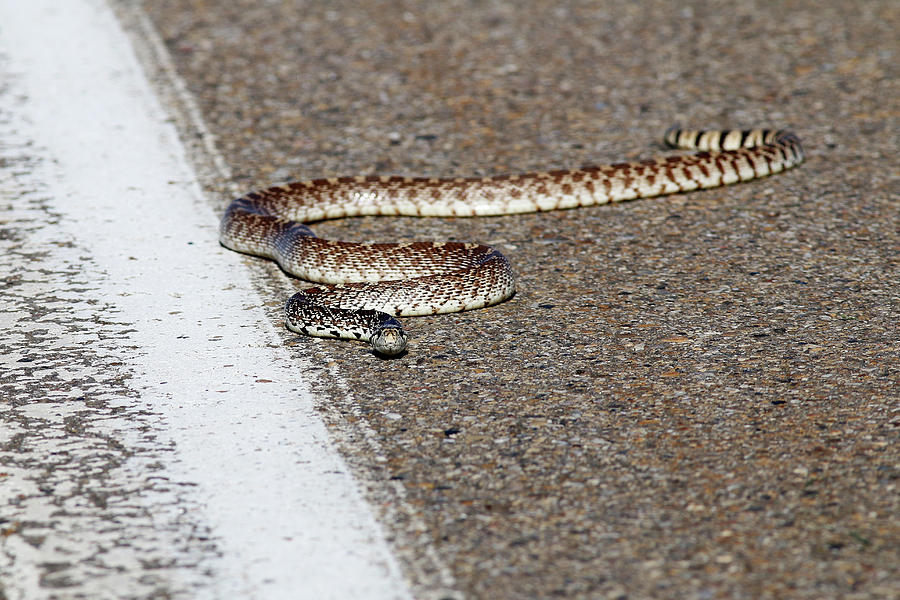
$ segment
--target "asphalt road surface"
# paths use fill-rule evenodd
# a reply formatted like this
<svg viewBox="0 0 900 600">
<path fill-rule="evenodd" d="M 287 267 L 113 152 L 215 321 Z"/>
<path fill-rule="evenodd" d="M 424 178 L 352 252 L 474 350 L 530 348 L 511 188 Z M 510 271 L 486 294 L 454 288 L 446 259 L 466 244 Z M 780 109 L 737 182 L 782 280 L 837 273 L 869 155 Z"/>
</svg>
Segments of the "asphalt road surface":
<svg viewBox="0 0 900 600">
<path fill-rule="evenodd" d="M 366 500 L 389 551 L 364 562 L 386 578 L 383 594 L 424 598 L 900 598 L 900 109 L 900 3 L 885 1 L 714 2 L 291 2 L 160 0 L 143 2 L 112 2 L 160 101 L 177 128 L 204 193 L 209 225 L 195 242 L 244 274 L 233 287 L 246 306 L 265 303 L 252 328 L 275 327 L 261 345 L 280 356 L 274 385 L 305 389 Z M 298 285 L 270 263 L 215 249 L 215 216 L 234 194 L 295 179 L 360 174 L 455 176 L 543 170 L 658 155 L 663 131 L 675 122 L 691 127 L 789 127 L 804 140 L 808 161 L 789 173 L 729 188 L 557 213 L 476 219 L 361 218 L 316 224 L 317 235 L 358 241 L 457 240 L 492 244 L 509 257 L 520 281 L 514 299 L 488 310 L 407 320 L 410 351 L 398 359 L 382 360 L 360 344 L 297 337 L 281 327 L 281 304 Z M 133 598 L 209 589 L 216 557 L 229 554 L 227 534 L 185 534 L 203 525 L 203 497 L 186 492 L 183 499 L 167 497 L 168 517 L 156 539 L 123 550 L 155 583 L 134 583 Z M 94 440 L 83 456 L 110 459 L 108 448 L 156 422 L 158 412 L 127 379 L 108 378 L 80 393 L 79 423 L 98 427 L 114 402 L 135 419 Z M 13 558 L 35 565 L 37 587 L 47 597 L 76 597 L 92 559 L 27 561 L 23 550 Z M 53 392 L 4 373 L 3 384 L 18 394 L 6 420 L 20 423 Z M 1 448 L 2 462 L 23 481 L 42 467 L 24 460 L 21 437 Z M 61 486 L 91 486 L 94 472 L 84 466 L 56 474 Z M 38 555 L 48 550 L 6 520 L 2 535 Z M 102 303 L 84 313 L 83 330 L 107 327 Z M 187 433 L 171 444 L 141 451 L 166 466 L 165 449 L 192 443 Z M 60 416 L 54 439 L 63 446 L 80 432 Z M 273 490 L 311 466 L 274 469 Z M 264 415 L 268 391 L 260 385 L 245 410 Z M 128 499 L 126 474 L 107 469 L 109 481 Z M 214 328 L 191 343 L 216 347 Z M 235 488 L 266 484 L 266 480 L 237 480 Z M 39 535 L 54 537 L 49 515 Z"/>
</svg>

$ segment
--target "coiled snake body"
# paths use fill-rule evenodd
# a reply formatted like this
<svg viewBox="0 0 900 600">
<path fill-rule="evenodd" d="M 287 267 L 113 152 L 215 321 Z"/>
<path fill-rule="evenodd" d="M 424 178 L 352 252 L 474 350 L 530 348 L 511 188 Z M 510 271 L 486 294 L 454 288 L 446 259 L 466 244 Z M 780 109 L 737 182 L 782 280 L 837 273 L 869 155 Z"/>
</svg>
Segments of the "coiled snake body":
<svg viewBox="0 0 900 600">
<path fill-rule="evenodd" d="M 356 339 L 369 342 L 378 353 L 390 355 L 404 351 L 407 337 L 395 317 L 447 313 L 484 307 L 507 300 L 515 291 L 514 277 L 507 260 L 499 251 L 484 245 L 452 242 L 356 243 L 318 239 L 303 222 L 367 215 L 446 216 L 489 216 L 573 208 L 721 186 L 766 176 L 798 165 L 805 158 L 799 140 L 790 132 L 770 130 L 695 131 L 672 129 L 664 135 L 667 145 L 700 150 L 697 154 L 577 169 L 491 177 L 443 179 L 388 176 L 346 177 L 297 182 L 250 193 L 234 200 L 227 208 L 220 225 L 221 244 L 236 251 L 274 259 L 286 272 L 321 285 L 298 292 L 288 300 L 285 311 L 288 328 L 310 336 Z"/>
</svg>

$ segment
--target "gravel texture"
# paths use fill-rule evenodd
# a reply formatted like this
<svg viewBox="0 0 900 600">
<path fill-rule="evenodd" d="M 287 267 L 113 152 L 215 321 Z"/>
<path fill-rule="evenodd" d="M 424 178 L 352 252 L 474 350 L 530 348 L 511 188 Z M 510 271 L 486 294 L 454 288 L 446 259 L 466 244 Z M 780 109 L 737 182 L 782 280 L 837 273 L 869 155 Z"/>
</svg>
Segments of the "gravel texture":
<svg viewBox="0 0 900 600">
<path fill-rule="evenodd" d="M 358 240 L 450 239 L 488 243 L 507 253 L 519 275 L 519 293 L 504 305 L 469 313 L 407 320 L 411 351 L 398 360 L 380 360 L 359 344 L 283 336 L 295 353 L 316 356 L 323 411 L 377 506 L 419 596 L 615 598 L 900 598 L 900 332 L 900 179 L 897 156 L 900 145 L 900 4 L 892 1 L 691 2 L 317 2 L 156 0 L 144 3 L 235 176 L 231 182 L 207 182 L 213 192 L 233 184 L 247 190 L 292 179 L 368 173 L 449 176 L 524 171 L 653 156 L 665 127 L 790 127 L 805 140 L 809 162 L 790 173 L 730 188 L 558 213 L 481 219 L 354 219 L 315 226 L 321 236 Z M 296 284 L 271 265 L 248 258 L 272 295 L 272 319 Z"/>
</svg>

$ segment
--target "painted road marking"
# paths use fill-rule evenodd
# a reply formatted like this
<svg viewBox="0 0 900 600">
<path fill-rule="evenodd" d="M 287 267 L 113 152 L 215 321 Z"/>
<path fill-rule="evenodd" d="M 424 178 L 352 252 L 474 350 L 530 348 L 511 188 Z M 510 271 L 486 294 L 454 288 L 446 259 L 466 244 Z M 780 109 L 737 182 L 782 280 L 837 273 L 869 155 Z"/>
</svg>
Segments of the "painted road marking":
<svg viewBox="0 0 900 600">
<path fill-rule="evenodd" d="M 99 0 L 0 2 L 0 48 L 13 92 L 6 91 L 0 101 L 15 124 L 5 128 L 33 158 L 26 178 L 40 176 L 43 201 L 60 220 L 30 234 L 47 239 L 73 240 L 86 253 L 76 277 L 98 298 L 96 317 L 121 324 L 121 345 L 105 351 L 122 356 L 121 377 L 137 397 L 117 399 L 121 403 L 141 403 L 159 418 L 149 420 L 161 438 L 173 441 L 176 449 L 159 472 L 180 483 L 177 501 L 194 512 L 193 519 L 210 529 L 216 557 L 203 564 L 195 597 L 288 598 L 409 598 L 409 593 L 380 530 L 341 457 L 333 449 L 302 374 L 311 367 L 288 357 L 261 311 L 239 256 L 221 249 L 216 240 L 217 218 L 202 196 L 175 132 L 141 72 L 128 41 L 106 4 Z M 0 549 L 4 591 L 10 598 L 40 598 L 49 594 L 36 576 L 44 557 L 41 551 L 27 552 L 13 529 Z M 120 573 L 114 581 L 101 577 L 70 581 L 67 592 L 100 599 L 122 591 L 128 577 Z M 8 471 L 0 490 L 0 507 L 15 507 L 12 492 L 29 488 L 28 470 Z M 107 362 L 93 374 L 90 365 L 79 366 L 78 378 L 114 379 Z M 118 558 L 125 571 L 141 562 L 141 548 L 133 548 Z M 28 204 L 28 190 L 18 190 L 14 202 Z M 35 403 L 42 400 L 32 388 L 21 388 Z M 91 547 L 91 531 L 83 531 L 85 547 Z M 63 342 L 48 336 L 47 349 Z M 91 305 L 73 301 L 83 312 Z M 42 290 L 53 282 L 34 282 Z"/>
</svg>

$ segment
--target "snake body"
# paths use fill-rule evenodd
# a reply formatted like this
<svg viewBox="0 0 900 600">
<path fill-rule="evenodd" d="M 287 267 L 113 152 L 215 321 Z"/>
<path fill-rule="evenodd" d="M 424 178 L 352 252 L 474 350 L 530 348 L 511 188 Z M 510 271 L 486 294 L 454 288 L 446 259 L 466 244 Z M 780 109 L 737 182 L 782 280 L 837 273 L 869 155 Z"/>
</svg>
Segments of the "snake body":
<svg viewBox="0 0 900 600">
<path fill-rule="evenodd" d="M 453 242 L 356 243 L 318 239 L 304 222 L 367 215 L 445 216 L 486 216 L 567 209 L 721 186 L 766 176 L 799 165 L 805 157 L 799 140 L 790 132 L 775 130 L 749 130 L 703 131 L 670 129 L 663 139 L 672 147 L 700 150 L 695 154 L 576 169 L 476 178 L 416 178 L 392 176 L 357 176 L 301 181 L 249 193 L 232 201 L 221 220 L 220 243 L 236 251 L 274 259 L 288 273 L 320 285 L 299 292 L 289 299 L 284 312 L 289 329 L 311 336 L 353 339 L 369 342 L 378 353 L 390 355 L 404 351 L 407 337 L 396 317 L 445 313 L 480 308 L 502 302 L 515 292 L 514 276 L 507 260 L 499 251 L 485 245 Z"/>
</svg>

